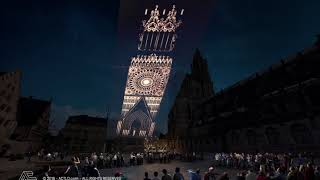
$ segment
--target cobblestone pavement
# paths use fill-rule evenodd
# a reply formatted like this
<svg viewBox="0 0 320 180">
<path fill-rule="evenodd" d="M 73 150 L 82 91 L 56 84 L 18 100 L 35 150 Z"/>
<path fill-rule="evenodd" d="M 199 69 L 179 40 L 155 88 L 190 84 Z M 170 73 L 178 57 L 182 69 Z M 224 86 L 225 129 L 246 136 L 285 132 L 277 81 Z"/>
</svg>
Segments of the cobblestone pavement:
<svg viewBox="0 0 320 180">
<path fill-rule="evenodd" d="M 186 179 L 186 180 L 189 179 L 188 176 L 187 170 L 191 169 L 195 170 L 199 168 L 202 176 L 202 178 L 204 174 L 208 169 L 208 168 L 211 164 L 209 160 L 202 160 L 204 161 L 187 162 L 173 161 L 167 164 L 154 163 L 150 164 L 146 164 L 139 166 L 135 166 L 119 168 L 105 169 L 100 170 L 101 176 L 107 177 L 108 176 L 113 176 L 117 172 L 122 172 L 128 179 L 129 180 L 139 180 L 144 178 L 144 173 L 147 172 L 149 173 L 149 177 L 153 177 L 153 173 L 154 171 L 158 171 L 160 178 L 162 175 L 162 169 L 167 169 L 168 173 L 172 176 L 176 167 L 180 167 L 180 170 L 183 174 Z M 228 172 L 230 179 L 235 179 L 235 177 L 238 171 L 236 170 L 229 170 L 218 168 L 217 167 L 216 172 L 217 173 L 221 174 L 225 171 Z"/>
</svg>

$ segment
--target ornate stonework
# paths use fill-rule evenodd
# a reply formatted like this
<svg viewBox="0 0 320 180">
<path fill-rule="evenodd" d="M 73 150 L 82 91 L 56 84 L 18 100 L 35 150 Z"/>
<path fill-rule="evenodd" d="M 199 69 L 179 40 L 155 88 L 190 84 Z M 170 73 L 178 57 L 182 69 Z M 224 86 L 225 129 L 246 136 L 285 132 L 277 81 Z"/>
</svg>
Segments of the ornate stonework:
<svg viewBox="0 0 320 180">
<path fill-rule="evenodd" d="M 166 15 L 166 10 L 164 9 L 162 14 L 167 17 L 161 17 L 160 12 L 157 4 L 155 9 L 151 11 L 149 20 L 143 20 L 142 22 L 143 28 L 143 32 L 139 36 L 139 40 L 140 42 L 138 46 L 138 50 L 149 51 L 155 51 L 162 52 L 160 51 L 169 52 L 174 49 L 176 40 L 177 38 L 176 31 L 180 26 L 183 22 L 181 20 L 177 20 L 177 11 L 174 4 L 171 9 Z M 179 15 L 183 15 L 184 10 L 182 9 Z M 145 14 L 146 16 L 148 11 L 146 8 Z"/>
<path fill-rule="evenodd" d="M 125 94 L 122 109 L 122 113 L 123 121 L 119 121 L 117 129 L 120 134 L 122 128 L 122 135 L 137 135 L 141 136 L 152 135 L 155 125 L 153 121 L 158 111 L 169 77 L 171 68 L 172 60 L 169 56 L 158 56 L 153 54 L 146 56 L 139 56 L 132 58 L 131 64 L 129 68 L 128 75 L 127 84 L 125 90 Z M 137 105 L 139 101 L 143 101 L 143 105 L 148 108 L 144 112 L 139 110 L 135 111 L 131 110 Z M 132 128 L 132 124 L 136 118 L 139 118 L 140 128 L 138 133 L 134 129 L 131 133 Z"/>
<path fill-rule="evenodd" d="M 153 52 L 160 51 L 164 51 L 164 52 L 173 50 L 174 44 L 176 37 L 175 31 L 180 26 L 181 22 L 176 20 L 177 12 L 174 5 L 168 13 L 165 19 L 160 17 L 160 12 L 157 5 L 156 5 L 155 9 L 151 11 L 149 20 L 143 20 L 143 31 L 140 35 L 140 43 L 138 49 L 142 51 L 153 51 L 148 55 L 138 55 L 132 58 L 128 72 L 128 76 L 125 90 L 123 103 L 122 107 L 121 118 L 118 122 L 117 127 L 117 134 L 127 136 L 152 136 L 155 126 L 154 120 L 159 109 L 160 105 L 170 74 L 172 62 L 172 58 L 165 55 L 157 55 Z M 165 9 L 162 14 L 165 15 Z M 182 10 L 181 15 L 184 14 Z M 146 16 L 148 10 L 146 10 Z"/>
<path fill-rule="evenodd" d="M 140 56 L 132 58 L 131 66 L 129 68 L 127 84 L 125 91 L 125 95 L 151 96 L 163 96 L 164 91 L 169 77 L 172 61 L 171 57 L 165 56 L 157 56 L 154 54 L 147 56 Z"/>
<path fill-rule="evenodd" d="M 158 9 L 158 5 L 156 5 L 155 9 L 151 11 L 150 16 L 151 17 L 147 20 L 143 20 L 142 23 L 144 28 L 144 32 L 175 32 L 177 28 L 181 25 L 182 21 L 180 20 L 177 21 L 176 17 L 177 13 L 176 8 L 175 10 L 175 5 L 173 5 L 172 10 L 169 11 L 166 18 L 160 18 L 160 14 Z M 164 12 L 163 14 L 165 14 L 165 9 Z"/>
</svg>

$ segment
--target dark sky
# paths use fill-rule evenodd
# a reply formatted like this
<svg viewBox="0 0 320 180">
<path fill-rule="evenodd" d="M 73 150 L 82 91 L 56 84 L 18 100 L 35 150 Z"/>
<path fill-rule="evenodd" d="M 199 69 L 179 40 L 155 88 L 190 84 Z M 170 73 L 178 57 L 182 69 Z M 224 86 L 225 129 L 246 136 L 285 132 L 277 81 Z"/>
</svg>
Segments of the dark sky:
<svg viewBox="0 0 320 180">
<path fill-rule="evenodd" d="M 111 114 L 114 118 L 120 113 L 122 100 L 130 57 L 137 54 L 137 40 L 144 8 L 157 4 L 161 7 L 169 8 L 174 1 L 178 8 L 186 9 L 176 46 L 173 69 L 168 86 L 158 118 L 160 131 L 166 129 L 166 117 L 174 98 L 184 73 L 189 71 L 193 50 L 198 47 L 207 59 L 215 89 L 219 90 L 231 85 L 257 71 L 263 70 L 272 64 L 306 47 L 311 46 L 315 39 L 315 35 L 320 33 L 319 12 L 320 0 L 270 0 L 266 1 L 246 0 L 227 0 L 161 1 L 161 5 L 157 1 L 144 0 L 94 1 L 22 1 L 1 1 L 0 8 L 0 71 L 13 71 L 19 68 L 22 72 L 22 88 L 21 95 L 44 99 L 53 99 L 52 116 L 57 127 L 62 127 L 68 115 L 79 114 L 84 114 L 104 116 L 106 107 L 110 108 Z"/>
</svg>

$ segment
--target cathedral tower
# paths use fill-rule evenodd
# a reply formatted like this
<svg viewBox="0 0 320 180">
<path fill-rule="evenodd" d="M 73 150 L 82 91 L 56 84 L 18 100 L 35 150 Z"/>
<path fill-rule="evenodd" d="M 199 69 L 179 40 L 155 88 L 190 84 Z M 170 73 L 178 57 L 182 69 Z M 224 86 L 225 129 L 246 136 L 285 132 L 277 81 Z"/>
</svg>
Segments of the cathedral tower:
<svg viewBox="0 0 320 180">
<path fill-rule="evenodd" d="M 176 30 L 182 24 L 181 20 L 177 20 L 177 11 L 174 4 L 168 12 L 164 9 L 160 12 L 158 5 L 156 5 L 155 9 L 150 11 L 146 8 L 145 15 L 150 15 L 149 20 L 142 20 L 143 30 L 139 36 L 139 40 L 138 49 L 141 53 L 135 57 L 132 57 L 127 80 L 122 108 L 121 117 L 117 125 L 117 134 L 124 136 L 152 136 L 155 128 L 155 118 L 159 109 L 162 99 L 169 77 L 173 58 L 168 55 L 168 53 L 174 50 L 175 44 L 177 37 Z M 184 12 L 183 8 L 179 13 L 181 17 Z"/>
</svg>

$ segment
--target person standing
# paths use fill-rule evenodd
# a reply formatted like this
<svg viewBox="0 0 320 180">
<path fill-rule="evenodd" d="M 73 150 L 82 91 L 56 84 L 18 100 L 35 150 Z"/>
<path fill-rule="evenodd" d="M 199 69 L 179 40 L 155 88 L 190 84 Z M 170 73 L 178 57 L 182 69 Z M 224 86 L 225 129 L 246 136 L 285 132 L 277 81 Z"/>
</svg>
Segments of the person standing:
<svg viewBox="0 0 320 180">
<path fill-rule="evenodd" d="M 98 158 L 97 167 L 100 169 L 104 168 L 103 167 L 104 162 L 104 158 L 103 153 L 100 153 L 99 157 Z"/>
<path fill-rule="evenodd" d="M 129 162 L 130 166 L 133 166 L 133 152 L 131 152 L 130 157 L 130 161 Z"/>
<path fill-rule="evenodd" d="M 122 167 L 125 165 L 124 160 L 123 154 L 120 155 L 121 163 L 120 162 L 121 166 Z"/>
<path fill-rule="evenodd" d="M 154 178 L 151 180 L 160 180 L 158 177 L 158 172 L 156 170 L 154 173 Z"/>
<path fill-rule="evenodd" d="M 190 180 L 201 180 L 200 172 L 199 168 L 195 173 L 194 171 L 190 169 L 189 171 L 188 169 L 189 177 L 190 175 Z"/>
<path fill-rule="evenodd" d="M 93 163 L 91 166 L 91 170 L 89 172 L 89 177 L 100 177 L 100 173 L 97 167 L 97 166 L 98 165 Z"/>
<path fill-rule="evenodd" d="M 133 154 L 133 165 L 136 165 L 136 154 Z"/>
<path fill-rule="evenodd" d="M 171 176 L 168 174 L 166 169 L 163 169 L 162 171 L 163 175 L 161 179 L 162 180 L 172 180 Z"/>
<path fill-rule="evenodd" d="M 83 167 L 83 176 L 85 177 L 89 177 L 90 168 L 90 164 L 89 157 L 85 157 L 85 159 Z"/>
<path fill-rule="evenodd" d="M 246 176 L 245 178 L 245 172 L 240 172 L 239 174 L 238 172 L 237 179 L 238 180 L 245 180 Z"/>
<path fill-rule="evenodd" d="M 304 175 L 305 167 L 302 165 L 301 164 L 297 173 L 297 180 L 304 180 Z"/>
<path fill-rule="evenodd" d="M 117 167 L 117 158 L 118 160 L 117 154 L 114 154 L 113 159 L 113 167 Z"/>
<path fill-rule="evenodd" d="M 80 161 L 79 158 L 75 157 L 73 157 L 72 160 L 73 165 L 68 167 L 64 174 L 68 177 L 79 177 L 79 178 L 81 177 L 81 173 L 79 168 L 78 165 L 79 163 L 80 165 Z"/>
<path fill-rule="evenodd" d="M 201 180 L 200 169 L 197 169 L 196 174 L 196 180 Z"/>
<path fill-rule="evenodd" d="M 106 159 L 106 166 L 107 168 L 111 168 L 111 161 L 112 163 L 111 159 L 111 155 L 109 154 L 107 154 Z"/>
<path fill-rule="evenodd" d="M 161 152 L 159 156 L 160 162 L 161 164 L 163 160 L 163 154 Z"/>
<path fill-rule="evenodd" d="M 314 180 L 315 178 L 314 169 L 311 163 L 308 163 L 306 168 L 304 172 L 304 180 Z"/>
<path fill-rule="evenodd" d="M 182 174 L 180 172 L 180 168 L 178 167 L 176 167 L 174 177 L 173 175 L 173 180 L 184 180 L 184 178 Z"/>
<path fill-rule="evenodd" d="M 214 172 L 214 168 L 213 167 L 209 167 L 209 171 L 205 173 L 204 180 L 216 180 L 216 175 L 215 177 L 216 174 Z"/>
<path fill-rule="evenodd" d="M 94 154 L 93 152 L 91 158 L 94 163 L 97 164 L 98 158 L 97 154 L 96 153 L 95 151 Z"/>
<path fill-rule="evenodd" d="M 148 172 L 145 172 L 145 176 L 144 180 L 151 180 L 148 176 Z"/>
</svg>

